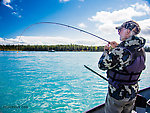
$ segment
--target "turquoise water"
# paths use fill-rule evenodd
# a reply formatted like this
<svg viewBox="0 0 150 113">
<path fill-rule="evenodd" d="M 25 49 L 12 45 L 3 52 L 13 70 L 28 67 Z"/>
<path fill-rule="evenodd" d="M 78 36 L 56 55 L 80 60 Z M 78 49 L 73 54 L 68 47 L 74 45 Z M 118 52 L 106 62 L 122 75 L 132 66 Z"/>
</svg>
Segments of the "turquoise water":
<svg viewBox="0 0 150 113">
<path fill-rule="evenodd" d="M 107 91 L 107 83 L 103 79 L 84 68 L 84 65 L 87 65 L 92 68 L 96 71 L 105 76 L 105 72 L 100 71 L 97 66 L 98 60 L 102 53 L 100 52 L 18 52 L 20 53 L 14 52 L 2 52 L 1 50 L 0 55 L 0 113 L 78 113 L 83 112 L 87 110 L 104 102 Z M 150 86 L 150 76 L 149 78 L 150 72 L 150 59 L 148 59 L 150 57 L 150 53 L 146 53 L 147 55 L 147 60 L 146 63 L 147 67 L 144 71 L 141 76 L 141 81 L 139 82 L 140 86 L 140 89 L 145 88 Z"/>
</svg>

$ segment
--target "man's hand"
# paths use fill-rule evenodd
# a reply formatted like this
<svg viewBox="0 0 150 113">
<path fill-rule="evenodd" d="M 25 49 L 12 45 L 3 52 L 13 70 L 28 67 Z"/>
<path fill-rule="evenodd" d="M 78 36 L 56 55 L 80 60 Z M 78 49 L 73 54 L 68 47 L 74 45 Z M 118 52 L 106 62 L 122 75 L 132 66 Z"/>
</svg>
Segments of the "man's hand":
<svg viewBox="0 0 150 113">
<path fill-rule="evenodd" d="M 110 49 L 110 48 L 109 44 L 108 44 L 104 46 L 104 51 L 109 51 Z"/>
<path fill-rule="evenodd" d="M 113 41 L 108 44 L 104 46 L 104 52 L 105 50 L 108 51 L 110 50 L 110 44 L 112 48 L 116 48 L 118 45 L 118 43 L 114 41 Z"/>
<path fill-rule="evenodd" d="M 116 48 L 118 45 L 118 43 L 114 41 L 110 42 L 110 44 L 112 48 Z"/>
</svg>

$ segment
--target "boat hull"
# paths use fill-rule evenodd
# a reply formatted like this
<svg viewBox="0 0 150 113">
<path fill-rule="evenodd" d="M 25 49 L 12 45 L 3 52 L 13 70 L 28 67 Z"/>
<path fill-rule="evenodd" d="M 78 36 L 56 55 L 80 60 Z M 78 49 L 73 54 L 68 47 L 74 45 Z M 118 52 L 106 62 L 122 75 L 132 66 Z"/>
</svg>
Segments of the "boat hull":
<svg viewBox="0 0 150 113">
<path fill-rule="evenodd" d="M 144 100 L 145 98 L 144 102 L 146 100 L 147 102 L 150 98 L 150 87 L 143 89 L 139 91 L 138 96 L 142 97 Z M 101 104 L 101 105 L 95 107 L 85 112 L 86 113 L 106 113 L 104 112 L 105 104 Z M 145 111 L 148 113 L 150 113 L 150 106 L 146 105 L 146 108 L 140 107 L 139 108 L 139 104 L 138 103 L 135 107 L 136 112 L 143 113 L 145 113 Z M 137 100 L 140 101 L 142 100 Z M 141 102 L 140 105 L 141 106 Z"/>
</svg>

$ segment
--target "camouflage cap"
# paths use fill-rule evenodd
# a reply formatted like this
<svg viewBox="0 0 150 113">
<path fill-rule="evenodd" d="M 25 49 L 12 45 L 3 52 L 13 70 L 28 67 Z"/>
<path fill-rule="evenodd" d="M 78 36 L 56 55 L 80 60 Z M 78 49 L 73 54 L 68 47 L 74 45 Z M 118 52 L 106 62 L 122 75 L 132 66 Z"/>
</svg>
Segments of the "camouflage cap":
<svg viewBox="0 0 150 113">
<path fill-rule="evenodd" d="M 136 35 L 139 34 L 141 29 L 140 28 L 139 24 L 132 20 L 130 21 L 125 22 L 120 26 L 115 28 L 118 29 L 125 28 L 135 32 Z"/>
</svg>

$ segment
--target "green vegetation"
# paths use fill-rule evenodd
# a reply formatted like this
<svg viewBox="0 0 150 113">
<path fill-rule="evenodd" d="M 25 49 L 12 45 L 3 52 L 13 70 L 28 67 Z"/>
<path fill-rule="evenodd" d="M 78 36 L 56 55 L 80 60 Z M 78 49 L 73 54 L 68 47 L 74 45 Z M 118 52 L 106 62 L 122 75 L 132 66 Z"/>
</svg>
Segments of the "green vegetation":
<svg viewBox="0 0 150 113">
<path fill-rule="evenodd" d="M 0 45 L 0 50 L 3 51 L 47 51 L 51 50 L 60 51 L 90 51 L 94 52 L 103 51 L 104 47 L 105 46 L 90 46 L 76 45 L 73 44 L 69 45 Z M 150 47 L 145 47 L 145 51 L 148 52 L 150 52 Z"/>
<path fill-rule="evenodd" d="M 0 50 L 5 51 L 18 51 L 16 50 L 21 51 L 46 51 L 50 50 L 61 51 L 103 51 L 103 46 L 90 46 L 76 45 L 73 44 L 69 45 L 0 45 Z"/>
</svg>

